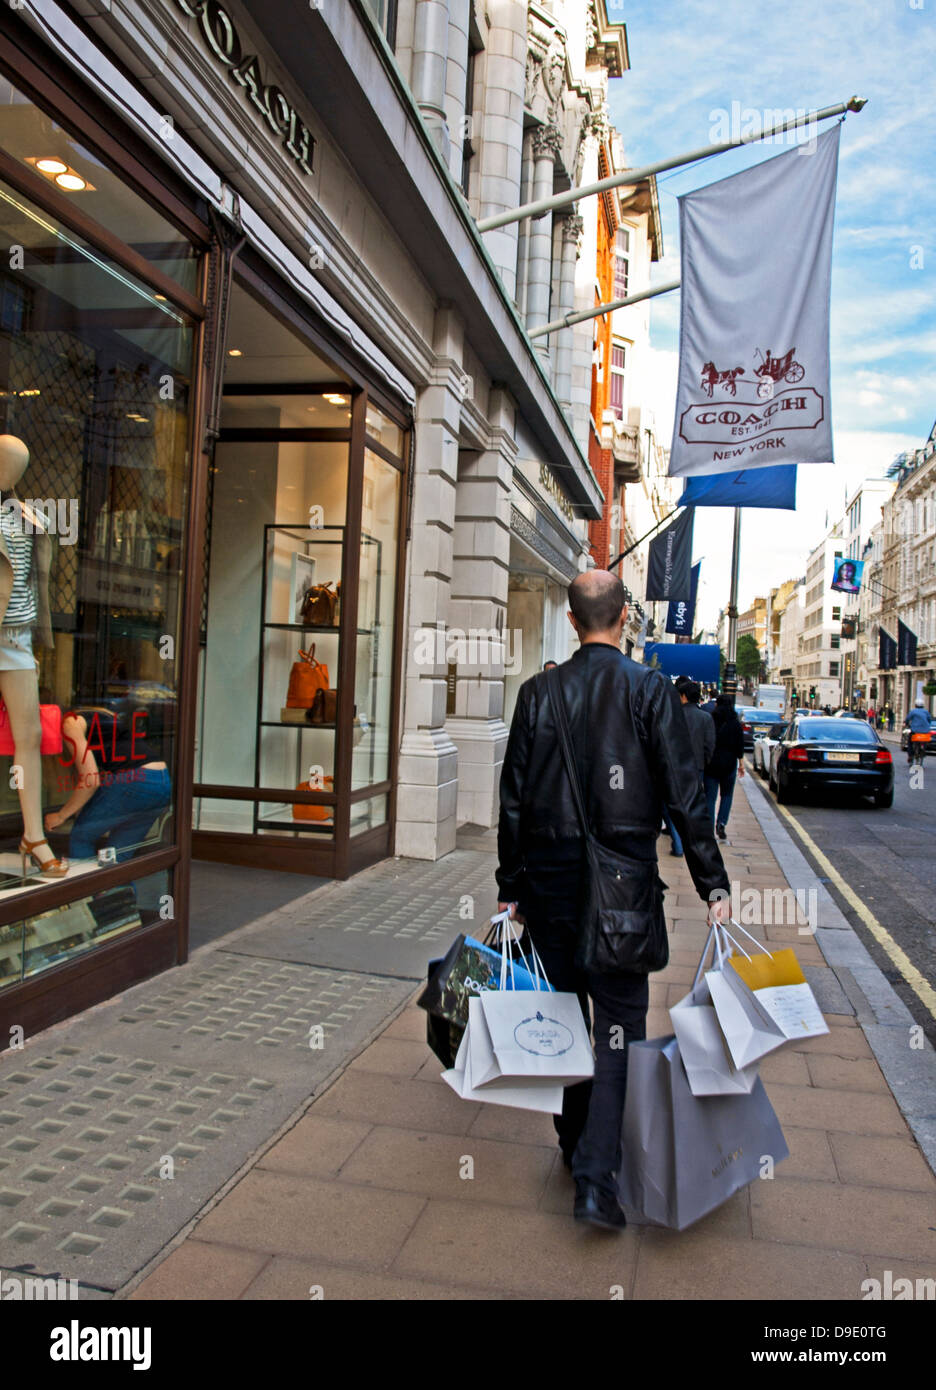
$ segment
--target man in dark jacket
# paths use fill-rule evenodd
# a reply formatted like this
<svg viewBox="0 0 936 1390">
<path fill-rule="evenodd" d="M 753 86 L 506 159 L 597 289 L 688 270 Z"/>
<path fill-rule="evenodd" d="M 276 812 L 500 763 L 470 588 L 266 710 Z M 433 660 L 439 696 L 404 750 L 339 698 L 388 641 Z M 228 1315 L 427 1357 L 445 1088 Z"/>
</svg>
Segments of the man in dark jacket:
<svg viewBox="0 0 936 1390">
<path fill-rule="evenodd" d="M 700 707 L 701 689 L 699 684 L 687 677 L 680 677 L 673 683 L 681 701 L 689 732 L 700 782 L 704 791 L 703 776 L 705 767 L 711 758 L 714 750 L 716 733 L 714 720 L 711 714 Z M 681 840 L 669 814 L 664 809 L 664 819 L 672 841 L 671 854 L 680 857 L 683 852 Z"/>
<path fill-rule="evenodd" d="M 509 904 L 527 927 L 555 989 L 578 992 L 587 1016 L 587 995 L 594 1001 L 595 1080 L 566 1088 L 562 1115 L 555 1120 L 561 1147 L 576 1182 L 575 1218 L 616 1230 L 626 1223 L 616 1196 L 629 1041 L 645 1038 L 649 988 L 647 975 L 582 973 L 574 965 L 585 868 L 583 835 L 564 764 L 545 673 L 521 685 L 501 775 L 497 878 L 501 911 Z M 664 802 L 684 843 L 688 867 L 700 896 L 710 904 L 710 914 L 727 921 L 729 883 L 708 818 L 686 721 L 675 690 L 666 676 L 623 655 L 620 644 L 627 611 L 620 579 L 607 571 L 593 570 L 578 576 L 569 587 L 570 619 L 582 646 L 559 670 L 590 828 L 599 841 L 656 871 L 656 844 Z"/>
</svg>

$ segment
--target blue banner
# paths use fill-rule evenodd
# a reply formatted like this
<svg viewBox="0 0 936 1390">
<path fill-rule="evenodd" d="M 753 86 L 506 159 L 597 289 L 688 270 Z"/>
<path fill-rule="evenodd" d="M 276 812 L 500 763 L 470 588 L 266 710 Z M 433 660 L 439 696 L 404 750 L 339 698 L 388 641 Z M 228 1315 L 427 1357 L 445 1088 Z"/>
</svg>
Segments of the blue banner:
<svg viewBox="0 0 936 1390">
<path fill-rule="evenodd" d="M 677 506 L 743 506 L 796 510 L 796 480 L 797 468 L 794 463 L 731 473 L 700 475 L 689 478 Z"/>
<path fill-rule="evenodd" d="M 692 634 L 701 564 L 701 560 L 692 569 L 690 594 L 689 599 L 671 600 L 668 605 L 666 632 L 672 634 L 691 637 Z"/>
<path fill-rule="evenodd" d="M 684 675 L 703 684 L 717 684 L 719 679 L 720 657 L 720 647 L 715 644 L 649 643 L 644 646 L 644 665 L 654 666 L 670 676 Z"/>
</svg>

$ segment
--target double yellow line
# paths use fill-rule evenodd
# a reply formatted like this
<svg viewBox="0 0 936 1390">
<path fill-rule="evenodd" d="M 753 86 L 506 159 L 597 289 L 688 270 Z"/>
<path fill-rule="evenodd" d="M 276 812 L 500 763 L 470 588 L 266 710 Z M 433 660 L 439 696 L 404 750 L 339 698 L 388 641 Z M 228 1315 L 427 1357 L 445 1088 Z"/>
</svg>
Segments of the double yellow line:
<svg viewBox="0 0 936 1390">
<path fill-rule="evenodd" d="M 826 876 L 836 887 L 893 962 L 903 978 L 933 1018 L 936 1019 L 936 992 L 898 944 L 818 847 L 810 836 L 786 808 L 773 802 L 773 806 L 786 820 L 809 850 L 815 860 Z"/>
</svg>

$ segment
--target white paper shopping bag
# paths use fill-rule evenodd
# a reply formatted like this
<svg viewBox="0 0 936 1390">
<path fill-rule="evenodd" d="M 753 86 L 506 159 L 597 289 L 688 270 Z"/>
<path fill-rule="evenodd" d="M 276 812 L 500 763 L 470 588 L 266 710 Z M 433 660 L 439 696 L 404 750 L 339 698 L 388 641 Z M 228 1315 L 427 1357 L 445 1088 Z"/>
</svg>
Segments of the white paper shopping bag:
<svg viewBox="0 0 936 1390">
<path fill-rule="evenodd" d="M 724 926 L 713 925 L 712 932 L 717 960 L 713 968 L 705 973 L 705 980 L 733 1065 L 740 1069 L 751 1065 L 782 1045 L 788 1039 L 731 965 L 729 959 L 733 947 L 746 954 Z M 749 938 L 759 946 L 755 938 Z"/>
<path fill-rule="evenodd" d="M 461 1041 L 453 1069 L 442 1072 L 442 1077 L 462 1099 L 553 1114 L 561 1114 L 563 1103 L 563 1088 L 561 1084 L 548 1085 L 541 1082 L 518 1082 L 478 1088 L 474 1085 L 470 1067 L 470 1037 L 473 1026 L 484 1028 L 477 997 L 469 1000 L 469 1022 Z"/>
<path fill-rule="evenodd" d="M 575 994 L 538 991 L 486 992 L 478 1001 L 491 1041 L 492 1061 L 483 1074 L 475 1077 L 475 1085 L 483 1086 L 507 1078 L 556 1080 L 564 1086 L 591 1078 L 594 1073 L 594 1057 L 587 1028 L 578 998 Z"/>
<path fill-rule="evenodd" d="M 828 1034 L 829 1030 L 817 1002 L 792 949 L 788 948 L 770 953 L 756 954 L 747 958 L 731 957 L 729 968 L 751 992 L 752 996 L 780 1029 L 787 1040 Z"/>
<path fill-rule="evenodd" d="M 750 1094 L 757 1079 L 757 1064 L 739 1070 L 734 1066 L 714 1008 L 706 981 L 701 978 L 709 948 L 713 941 L 713 931 L 710 930 L 690 992 L 670 1009 L 670 1018 L 679 1046 L 679 1053 L 692 1094 L 696 1096 Z"/>
</svg>

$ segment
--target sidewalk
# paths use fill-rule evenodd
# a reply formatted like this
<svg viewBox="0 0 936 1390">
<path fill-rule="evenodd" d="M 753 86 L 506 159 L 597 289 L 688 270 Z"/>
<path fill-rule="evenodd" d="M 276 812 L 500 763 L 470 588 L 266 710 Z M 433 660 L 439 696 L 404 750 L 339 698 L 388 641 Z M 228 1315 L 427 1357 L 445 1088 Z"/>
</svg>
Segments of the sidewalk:
<svg viewBox="0 0 936 1390">
<path fill-rule="evenodd" d="M 425 1018 L 411 995 L 390 1024 L 252 1165 L 124 1295 L 137 1299 L 609 1299 L 860 1299 L 866 1278 L 932 1278 L 936 1272 L 936 1182 L 891 1092 L 850 999 L 814 939 L 792 924 L 754 929 L 769 942 L 793 944 L 828 1019 L 830 1035 L 790 1045 L 765 1060 L 760 1070 L 791 1150 L 773 1180 L 756 1182 L 685 1233 L 676 1233 L 633 1222 L 620 1237 L 579 1227 L 570 1219 L 574 1185 L 561 1164 L 550 1117 L 461 1102 L 439 1078 L 440 1065 L 425 1045 Z M 687 991 L 705 938 L 705 908 L 693 891 L 684 861 L 669 856 L 661 839 L 672 956 L 667 970 L 652 978 L 648 1037 L 670 1032 L 667 1008 Z M 784 890 L 789 884 L 764 834 L 766 811 L 753 796 L 737 795 L 725 855 L 729 876 L 743 888 Z M 932 1050 L 909 1054 L 932 1073 Z M 479 917 L 494 907 L 491 894 L 476 901 Z M 361 895 L 374 891 L 366 873 L 355 880 Z M 844 942 L 847 925 L 833 935 Z"/>
</svg>

